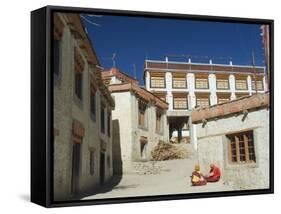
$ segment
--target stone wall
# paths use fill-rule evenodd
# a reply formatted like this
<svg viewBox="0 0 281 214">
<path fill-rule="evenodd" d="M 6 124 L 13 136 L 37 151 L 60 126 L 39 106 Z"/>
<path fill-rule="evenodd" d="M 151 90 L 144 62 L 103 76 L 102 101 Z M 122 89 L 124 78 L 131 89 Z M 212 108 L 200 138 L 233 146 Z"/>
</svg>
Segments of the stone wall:
<svg viewBox="0 0 281 214">
<path fill-rule="evenodd" d="M 65 26 L 61 40 L 61 51 L 60 70 L 59 75 L 54 75 L 54 128 L 58 130 L 57 134 L 54 138 L 54 200 L 65 200 L 70 199 L 74 196 L 71 191 L 72 174 L 73 133 L 72 126 L 74 120 L 79 121 L 82 125 L 85 133 L 81 144 L 79 182 L 78 193 L 85 193 L 93 190 L 100 185 L 100 165 L 101 139 L 107 144 L 105 154 L 105 181 L 109 180 L 113 173 L 112 158 L 112 138 L 107 135 L 107 120 L 105 120 L 105 134 L 101 133 L 100 123 L 100 103 L 104 98 L 99 89 L 96 91 L 96 120 L 92 119 L 90 111 L 90 74 L 91 72 L 84 54 L 80 48 L 78 42 L 71 33 L 63 16 L 60 16 Z M 77 48 L 85 64 L 83 72 L 82 89 L 82 101 L 77 98 L 74 91 L 75 76 L 74 65 L 74 48 Z M 94 175 L 90 174 L 90 151 L 94 152 Z M 104 99 L 106 105 L 105 118 L 107 118 L 107 112 L 111 112 L 111 108 Z M 113 126 L 110 123 L 111 131 Z"/>
<path fill-rule="evenodd" d="M 216 163 L 222 170 L 222 179 L 230 184 L 236 189 L 260 189 L 269 187 L 269 110 L 264 108 L 259 110 L 250 111 L 244 121 L 242 122 L 243 114 L 232 116 L 211 121 L 209 120 L 203 128 L 202 123 L 195 125 L 196 127 L 198 147 L 197 154 L 198 152 L 198 159 L 202 169 L 202 172 L 208 172 L 210 163 Z M 228 155 L 228 145 L 229 141 L 226 136 L 227 134 L 244 131 L 246 130 L 253 130 L 254 138 L 254 143 L 256 159 L 255 163 L 234 164 L 229 162 Z"/>
</svg>

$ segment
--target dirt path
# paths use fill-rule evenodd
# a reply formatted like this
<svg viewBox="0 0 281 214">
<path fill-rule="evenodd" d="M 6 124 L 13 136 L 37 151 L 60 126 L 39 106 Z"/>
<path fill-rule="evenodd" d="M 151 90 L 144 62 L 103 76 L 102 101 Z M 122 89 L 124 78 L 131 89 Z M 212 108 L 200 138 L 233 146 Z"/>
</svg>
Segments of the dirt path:
<svg viewBox="0 0 281 214">
<path fill-rule="evenodd" d="M 209 183 L 205 186 L 195 187 L 191 186 L 190 179 L 191 172 L 193 171 L 193 166 L 195 165 L 195 161 L 191 159 L 184 159 L 180 160 L 161 161 L 153 162 L 136 163 L 136 169 L 134 173 L 130 174 L 124 174 L 119 184 L 114 187 L 111 191 L 100 193 L 90 196 L 89 196 L 82 199 L 90 199 L 109 198 L 122 197 L 141 196 L 171 194 L 178 194 L 200 192 L 205 192 L 224 191 L 231 190 L 231 188 L 223 183 L 223 181 L 216 183 Z"/>
</svg>

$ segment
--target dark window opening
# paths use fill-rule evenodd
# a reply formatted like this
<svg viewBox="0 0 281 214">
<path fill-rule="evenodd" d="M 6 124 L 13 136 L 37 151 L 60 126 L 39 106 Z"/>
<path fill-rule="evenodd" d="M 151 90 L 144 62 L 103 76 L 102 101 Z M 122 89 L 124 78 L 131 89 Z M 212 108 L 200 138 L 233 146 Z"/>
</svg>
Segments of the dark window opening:
<svg viewBox="0 0 281 214">
<path fill-rule="evenodd" d="M 78 72 L 76 72 L 75 75 L 75 93 L 77 97 L 81 100 L 82 100 L 82 73 Z"/>
</svg>

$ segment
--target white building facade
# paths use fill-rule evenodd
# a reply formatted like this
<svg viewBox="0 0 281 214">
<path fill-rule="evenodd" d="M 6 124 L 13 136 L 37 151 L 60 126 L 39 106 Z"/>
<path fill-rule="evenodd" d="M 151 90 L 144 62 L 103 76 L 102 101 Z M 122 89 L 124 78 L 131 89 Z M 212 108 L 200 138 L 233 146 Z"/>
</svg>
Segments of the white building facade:
<svg viewBox="0 0 281 214">
<path fill-rule="evenodd" d="M 115 108 L 112 112 L 113 128 L 113 149 L 114 169 L 116 174 L 130 173 L 133 170 L 132 163 L 140 161 L 149 161 L 151 158 L 151 152 L 160 141 L 168 142 L 168 126 L 166 114 L 169 104 L 162 100 L 145 89 L 140 87 L 135 79 L 128 77 L 125 73 L 121 72 L 115 68 L 113 68 L 109 71 L 103 72 L 103 79 L 106 83 L 111 94 L 115 101 Z"/>
<path fill-rule="evenodd" d="M 185 138 L 196 146 L 196 130 L 190 121 L 191 109 L 199 107 L 203 108 L 236 99 L 242 96 L 251 95 L 255 93 L 263 93 L 268 90 L 265 75 L 265 67 L 242 66 L 230 64 L 213 64 L 211 59 L 209 63 L 192 63 L 190 59 L 188 62 L 177 62 L 169 61 L 167 57 L 165 61 L 146 60 L 144 68 L 144 80 L 146 89 L 169 103 L 169 108 L 167 114 L 170 127 L 170 139 L 176 136 L 178 141 L 182 141 Z"/>
<path fill-rule="evenodd" d="M 198 145 L 198 161 L 203 171 L 208 171 L 210 163 L 214 163 L 219 166 L 222 172 L 222 179 L 232 186 L 234 190 L 255 189 L 265 189 L 269 188 L 270 176 L 270 154 L 269 150 L 270 146 L 270 123 L 269 100 L 269 93 L 264 93 L 237 99 L 237 100 L 228 102 L 204 109 L 193 110 L 192 121 L 196 125 Z"/>
</svg>

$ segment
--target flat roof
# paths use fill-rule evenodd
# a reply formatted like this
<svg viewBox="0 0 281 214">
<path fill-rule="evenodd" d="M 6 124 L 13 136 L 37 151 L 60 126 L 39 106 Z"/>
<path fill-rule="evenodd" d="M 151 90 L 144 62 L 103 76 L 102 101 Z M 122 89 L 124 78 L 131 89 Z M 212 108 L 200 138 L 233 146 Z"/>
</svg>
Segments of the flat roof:
<svg viewBox="0 0 281 214">
<path fill-rule="evenodd" d="M 208 107 L 204 108 L 200 108 L 192 110 L 192 123 L 201 123 L 204 121 L 213 119 L 218 118 L 222 118 L 234 114 L 245 111 L 256 109 L 269 107 L 269 92 L 264 93 L 256 94 L 249 96 L 245 96 L 235 100 L 233 100 L 223 103 Z"/>
</svg>

